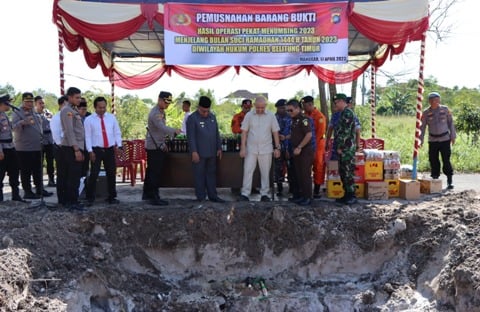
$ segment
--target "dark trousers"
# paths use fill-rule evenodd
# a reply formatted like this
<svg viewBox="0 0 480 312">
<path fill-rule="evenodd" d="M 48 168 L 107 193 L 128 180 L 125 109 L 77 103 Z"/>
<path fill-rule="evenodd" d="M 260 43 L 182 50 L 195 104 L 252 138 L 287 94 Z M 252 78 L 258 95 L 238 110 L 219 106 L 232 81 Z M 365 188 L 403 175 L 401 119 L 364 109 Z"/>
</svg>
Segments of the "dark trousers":
<svg viewBox="0 0 480 312">
<path fill-rule="evenodd" d="M 159 198 L 159 192 L 160 180 L 162 176 L 163 167 L 165 162 L 166 152 L 159 150 L 147 150 L 147 164 L 145 176 L 143 189 L 143 193 L 146 197 L 151 198 Z"/>
<path fill-rule="evenodd" d="M 59 180 L 65 184 L 64 197 L 66 205 L 78 204 L 79 188 L 82 169 L 82 161 L 76 161 L 73 147 L 67 146 L 62 146 L 61 149 L 62 160 L 63 164 L 59 167 L 63 170 L 59 170 L 57 184 L 60 183 Z"/>
<path fill-rule="evenodd" d="M 63 155 L 62 149 L 61 146 L 55 145 L 54 145 L 53 149 L 54 153 L 57 170 L 57 180 L 56 187 L 58 203 L 64 205 L 66 204 L 66 192 L 64 176 L 62 173 L 64 173 L 66 169 L 65 167 L 66 165 Z"/>
<path fill-rule="evenodd" d="M 36 193 L 39 194 L 43 188 L 42 182 L 43 184 L 42 173 L 43 165 L 41 162 L 41 151 L 17 151 L 17 154 L 19 162 L 21 183 L 22 187 L 25 192 L 32 192 L 31 177 L 33 177 L 33 181 L 36 188 Z"/>
<path fill-rule="evenodd" d="M 447 177 L 451 177 L 453 174 L 453 168 L 450 161 L 451 151 L 451 143 L 449 139 L 448 141 L 438 142 L 429 142 L 429 151 L 428 149 L 429 156 L 429 160 L 431 168 L 431 178 L 438 178 L 440 175 L 440 166 L 439 153 L 441 157 L 443 165 L 442 171 Z"/>
<path fill-rule="evenodd" d="M 9 184 L 12 189 L 12 196 L 18 195 L 19 177 L 19 169 L 16 152 L 14 148 L 8 149 L 3 148 L 4 159 L 0 161 L 0 181 L 1 185 L 0 190 L 0 201 L 3 201 L 3 180 L 6 173 L 8 173 L 9 179 Z"/>
<path fill-rule="evenodd" d="M 96 185 L 102 162 L 106 173 L 107 178 L 108 192 L 108 199 L 113 199 L 117 197 L 116 186 L 116 171 L 115 156 L 115 152 L 113 147 L 107 148 L 93 147 L 93 151 L 95 154 L 95 161 L 90 163 L 90 174 L 88 178 L 86 193 L 86 198 L 90 201 L 94 201 L 96 192 Z"/>
<path fill-rule="evenodd" d="M 45 160 L 46 164 L 46 168 L 48 177 L 50 181 L 54 181 L 54 175 L 55 171 L 54 164 L 54 145 L 52 144 L 46 144 L 48 145 L 43 145 L 43 156 Z"/>
<path fill-rule="evenodd" d="M 207 194 L 209 199 L 214 199 L 218 197 L 216 189 L 216 157 L 215 156 L 211 157 L 200 157 L 200 161 L 197 163 L 193 163 L 193 168 L 195 191 L 195 195 L 198 200 L 204 200 Z"/>
<path fill-rule="evenodd" d="M 312 198 L 312 167 L 314 155 L 313 149 L 304 148 L 299 156 L 294 156 L 293 159 L 295 174 L 298 190 L 298 197 L 307 198 Z"/>
</svg>

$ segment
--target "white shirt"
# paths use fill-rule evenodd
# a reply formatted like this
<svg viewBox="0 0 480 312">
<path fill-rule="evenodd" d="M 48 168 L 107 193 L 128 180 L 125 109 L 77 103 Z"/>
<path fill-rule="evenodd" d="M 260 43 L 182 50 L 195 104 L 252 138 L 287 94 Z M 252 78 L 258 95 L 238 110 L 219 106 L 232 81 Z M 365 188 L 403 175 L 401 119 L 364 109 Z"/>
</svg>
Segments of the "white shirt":
<svg viewBox="0 0 480 312">
<path fill-rule="evenodd" d="M 63 136 L 63 132 L 62 128 L 60 115 L 60 111 L 59 111 L 51 118 L 50 123 L 50 127 L 52 134 L 53 139 L 55 144 L 57 145 L 61 145 L 62 140 Z"/>
<path fill-rule="evenodd" d="M 182 124 L 181 129 L 181 133 L 186 135 L 187 133 L 187 129 L 186 125 L 188 117 L 192 114 L 191 113 L 189 110 L 189 112 L 185 112 L 185 113 Z"/>
<path fill-rule="evenodd" d="M 104 147 L 101 123 L 101 119 L 95 112 L 85 119 L 84 123 L 86 148 L 88 152 L 92 152 L 92 147 Z M 103 116 L 108 142 L 109 147 L 117 146 L 120 147 L 122 146 L 122 142 L 121 131 L 118 122 L 116 118 L 113 114 L 106 112 Z"/>
</svg>

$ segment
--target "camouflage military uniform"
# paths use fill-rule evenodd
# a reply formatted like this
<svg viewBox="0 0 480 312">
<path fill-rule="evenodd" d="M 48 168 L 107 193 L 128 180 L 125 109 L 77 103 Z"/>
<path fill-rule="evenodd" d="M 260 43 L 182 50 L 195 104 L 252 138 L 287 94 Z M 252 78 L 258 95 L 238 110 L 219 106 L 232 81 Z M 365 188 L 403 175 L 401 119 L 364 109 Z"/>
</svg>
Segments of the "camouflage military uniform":
<svg viewBox="0 0 480 312">
<path fill-rule="evenodd" d="M 341 114 L 334 130 L 334 145 L 338 149 L 336 150 L 342 152 L 338 154 L 339 164 L 339 172 L 345 192 L 345 198 L 354 197 L 355 191 L 354 178 L 355 162 L 356 140 L 356 135 L 355 114 L 350 108 L 345 108 Z"/>
</svg>

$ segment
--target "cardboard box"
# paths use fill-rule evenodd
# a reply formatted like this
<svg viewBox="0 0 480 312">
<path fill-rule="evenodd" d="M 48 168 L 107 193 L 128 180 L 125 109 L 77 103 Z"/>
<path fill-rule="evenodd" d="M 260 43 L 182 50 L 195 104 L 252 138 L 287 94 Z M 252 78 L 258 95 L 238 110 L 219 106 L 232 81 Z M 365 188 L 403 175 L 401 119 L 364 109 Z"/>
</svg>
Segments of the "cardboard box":
<svg viewBox="0 0 480 312">
<path fill-rule="evenodd" d="M 355 186 L 355 196 L 358 198 L 365 198 L 365 183 L 356 183 Z"/>
<path fill-rule="evenodd" d="M 336 181 L 340 180 L 339 169 L 338 161 L 334 160 L 331 160 L 327 162 L 327 180 L 336 180 Z"/>
<path fill-rule="evenodd" d="M 366 184 L 366 198 L 369 200 L 384 200 L 388 199 L 388 187 L 387 182 L 383 181 L 367 181 Z"/>
<path fill-rule="evenodd" d="M 428 194 L 437 193 L 441 193 L 442 191 L 442 183 L 441 179 L 419 179 L 420 185 L 420 193 Z"/>
<path fill-rule="evenodd" d="M 400 184 L 400 197 L 407 200 L 418 200 L 420 197 L 420 182 L 419 182 L 415 180 L 407 180 L 401 179 L 399 180 Z"/>
<path fill-rule="evenodd" d="M 394 179 L 390 180 L 385 180 L 386 183 L 387 181 L 388 188 L 389 198 L 398 197 L 400 196 L 400 183 L 398 179 Z"/>
<path fill-rule="evenodd" d="M 367 160 L 365 163 L 365 181 L 383 181 L 383 161 L 373 161 Z"/>
<path fill-rule="evenodd" d="M 339 180 L 328 180 L 327 183 L 327 198 L 342 198 L 344 195 L 344 191 L 342 182 Z"/>
<path fill-rule="evenodd" d="M 365 165 L 357 165 L 356 163 L 355 168 L 354 175 L 354 179 L 355 183 L 364 183 L 365 181 Z"/>
</svg>

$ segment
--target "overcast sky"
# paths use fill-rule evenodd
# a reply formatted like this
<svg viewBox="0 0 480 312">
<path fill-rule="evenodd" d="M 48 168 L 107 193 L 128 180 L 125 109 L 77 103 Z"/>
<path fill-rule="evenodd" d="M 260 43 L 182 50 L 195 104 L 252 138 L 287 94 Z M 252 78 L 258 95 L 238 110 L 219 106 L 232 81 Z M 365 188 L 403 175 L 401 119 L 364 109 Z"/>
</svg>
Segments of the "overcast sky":
<svg viewBox="0 0 480 312">
<path fill-rule="evenodd" d="M 56 28 L 52 21 L 52 0 L 0 1 L 0 11 L 2 15 L 0 22 L 1 53 L 2 59 L 0 70 L 0 85 L 11 84 L 18 91 L 24 92 L 40 88 L 53 93 L 59 94 L 58 38 Z M 441 85 L 452 87 L 456 85 L 460 87 L 478 88 L 480 84 L 479 75 L 480 65 L 476 40 L 480 37 L 480 0 L 460 0 L 450 19 L 454 26 L 451 37 L 445 42 L 436 44 L 431 40 L 427 40 L 424 77 L 435 76 Z M 271 102 L 281 98 L 291 98 L 299 89 L 314 95 L 318 93 L 317 80 L 315 76 L 308 76 L 303 73 L 293 78 L 279 81 L 272 81 L 253 76 L 243 69 L 238 76 L 231 70 L 217 78 L 205 81 L 190 81 L 177 76 L 169 77 L 163 76 L 154 86 L 141 90 L 127 90 L 116 88 L 116 95 L 135 94 L 141 97 L 156 98 L 160 89 L 169 90 L 176 94 L 185 90 L 188 96 L 192 96 L 201 88 L 214 90 L 215 97 L 219 99 L 238 89 L 246 89 L 252 92 L 268 92 Z M 65 61 L 66 87 L 76 86 L 83 90 L 97 88 L 109 93 L 111 88 L 108 80 L 101 73 L 100 68 L 90 69 L 85 62 L 81 50 L 71 53 L 66 50 Z M 401 76 L 403 80 L 418 78 L 419 56 L 419 43 L 411 43 L 408 48 L 409 52 L 386 63 L 381 69 L 377 82 L 384 85 L 385 79 L 382 72 L 394 73 L 405 72 L 409 75 Z M 339 92 L 350 93 L 350 85 L 338 85 Z M 367 79 L 367 88 L 371 85 Z"/>
</svg>

